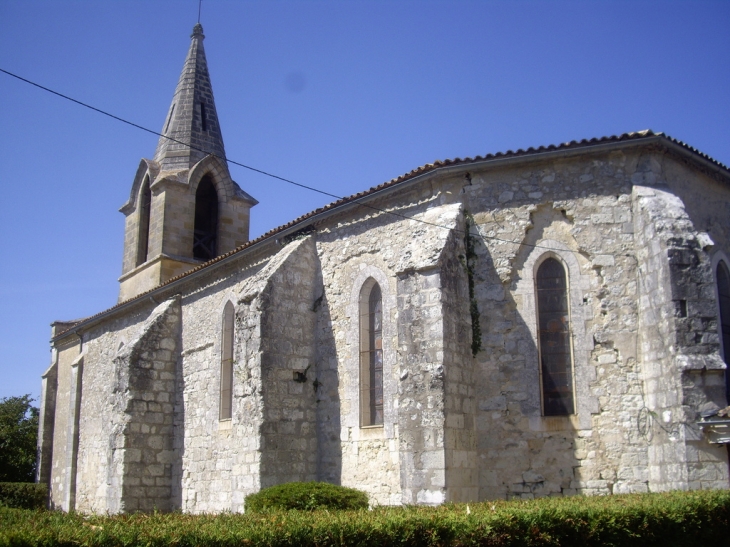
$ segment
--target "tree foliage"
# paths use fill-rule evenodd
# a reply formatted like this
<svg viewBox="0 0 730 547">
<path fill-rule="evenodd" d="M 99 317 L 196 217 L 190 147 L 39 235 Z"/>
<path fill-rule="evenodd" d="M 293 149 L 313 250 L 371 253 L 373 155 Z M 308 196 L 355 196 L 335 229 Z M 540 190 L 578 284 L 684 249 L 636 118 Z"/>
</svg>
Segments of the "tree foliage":
<svg viewBox="0 0 730 547">
<path fill-rule="evenodd" d="M 37 437 L 38 429 L 39 409 L 31 405 L 33 400 L 29 394 L 17 397 L 8 397 L 0 399 L 0 482 L 33 482 L 35 478 Z"/>
</svg>

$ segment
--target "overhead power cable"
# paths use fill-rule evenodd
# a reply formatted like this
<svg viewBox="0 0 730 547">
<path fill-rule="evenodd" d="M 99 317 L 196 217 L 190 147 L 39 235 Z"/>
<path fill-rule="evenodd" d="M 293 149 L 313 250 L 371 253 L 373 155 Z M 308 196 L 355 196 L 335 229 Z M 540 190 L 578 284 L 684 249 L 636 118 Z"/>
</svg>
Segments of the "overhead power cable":
<svg viewBox="0 0 730 547">
<path fill-rule="evenodd" d="M 181 141 L 145 127 L 83 102 L 10 72 L 1 68 L 0 71 L 8 75 L 40 89 L 89 109 L 123 123 L 159 137 L 163 137 L 175 143 L 206 154 L 216 155 L 203 149 Z M 227 162 L 275 179 L 315 192 L 338 199 L 344 199 L 334 194 L 290 180 L 236 161 L 215 155 L 220 159 Z"/>
<path fill-rule="evenodd" d="M 175 143 L 206 154 L 213 155 L 226 162 L 307 190 L 339 200 L 344 200 L 348 198 L 297 182 L 228 158 L 219 156 L 199 147 L 181 141 L 120 117 L 111 113 L 27 79 L 4 69 L 0 68 L 0 72 L 47 92 L 120 122 Z M 454 231 L 466 235 L 466 231 L 451 227 L 427 221 L 377 207 L 360 201 L 364 198 L 350 198 L 350 201 L 380 213 L 386 214 L 438 228 Z M 557 250 L 550 247 L 505 239 L 494 236 L 479 234 L 481 238 L 499 242 L 549 250 Z"/>
</svg>

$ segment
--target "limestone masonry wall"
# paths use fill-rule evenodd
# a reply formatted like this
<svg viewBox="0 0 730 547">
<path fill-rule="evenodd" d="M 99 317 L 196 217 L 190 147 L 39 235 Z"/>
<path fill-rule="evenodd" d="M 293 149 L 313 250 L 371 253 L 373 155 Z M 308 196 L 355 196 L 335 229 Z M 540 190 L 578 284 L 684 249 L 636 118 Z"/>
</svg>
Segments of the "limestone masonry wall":
<svg viewBox="0 0 730 547">
<path fill-rule="evenodd" d="M 52 506 L 89 512 L 180 509 L 187 512 L 244 511 L 244 496 L 270 485 L 296 480 L 323 480 L 363 489 L 377 505 L 729 487 L 726 447 L 710 444 L 696 424 L 700 412 L 727 406 L 713 263 L 730 252 L 730 193 L 728 186 L 661 147 L 618 147 L 464 165 L 430 174 L 367 199 L 372 207 L 353 206 L 316 218 L 305 232 L 264 242 L 194 274 L 56 341 L 52 366 L 44 377 L 40 478 L 50 481 Z M 569 416 L 543 415 L 535 283 L 537 268 L 549 256 L 561 263 L 566 273 L 575 409 Z M 383 424 L 367 425 L 362 416 L 360 361 L 360 302 L 364 288 L 378 283 L 382 294 Z M 164 206 L 166 227 L 182 239 L 192 212 L 187 185 L 154 190 L 153 207 Z M 227 304 L 234 312 L 232 418 L 220 419 L 223 314 Z M 226 210 L 247 225 L 249 202 Z M 134 239 L 135 219 L 128 215 L 127 238 Z"/>
<path fill-rule="evenodd" d="M 314 244 L 310 238 L 288 244 L 292 249 L 287 258 L 269 278 L 267 285 L 258 297 L 261 310 L 261 391 L 263 395 L 263 422 L 261 432 L 261 487 L 273 486 L 279 483 L 316 480 L 318 465 L 316 391 L 315 335 L 316 314 L 314 306 L 317 295 L 322 293 L 321 284 L 317 283 L 318 261 Z"/>
</svg>

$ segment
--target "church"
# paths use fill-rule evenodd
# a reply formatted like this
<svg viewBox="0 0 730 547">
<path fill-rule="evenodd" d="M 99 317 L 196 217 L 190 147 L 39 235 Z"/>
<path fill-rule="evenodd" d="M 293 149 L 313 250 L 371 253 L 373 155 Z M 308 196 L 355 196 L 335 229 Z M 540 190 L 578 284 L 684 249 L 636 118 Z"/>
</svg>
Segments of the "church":
<svg viewBox="0 0 730 547">
<path fill-rule="evenodd" d="M 203 47 L 203 29 L 198 23 L 153 158 L 140 161 L 122 212 L 126 219 L 118 304 L 89 318 L 52 323 L 51 363 L 42 378 L 37 481 L 49 485 L 49 507 L 91 513 L 180 510 L 189 513 L 243 511 L 245 495 L 289 481 L 324 481 L 365 490 L 374 505 L 427 504 L 539 497 L 728 488 L 728 363 L 730 359 L 730 168 L 666 134 L 645 131 L 429 164 L 307 214 L 249 241 L 249 217 L 257 201 L 231 179 Z"/>
</svg>

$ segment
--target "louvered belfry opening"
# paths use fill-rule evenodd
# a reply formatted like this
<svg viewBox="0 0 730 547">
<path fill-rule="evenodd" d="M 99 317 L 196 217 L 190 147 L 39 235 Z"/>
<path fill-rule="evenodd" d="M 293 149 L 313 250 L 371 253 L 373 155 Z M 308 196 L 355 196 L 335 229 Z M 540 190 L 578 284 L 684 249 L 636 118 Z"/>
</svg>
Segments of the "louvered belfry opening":
<svg viewBox="0 0 730 547">
<path fill-rule="evenodd" d="M 383 357 L 382 334 L 382 297 L 381 290 L 378 284 L 374 283 L 367 295 L 367 283 L 361 296 L 360 313 L 360 380 L 361 426 L 375 426 L 383 424 Z"/>
<path fill-rule="evenodd" d="M 193 250 L 193 257 L 197 259 L 206 260 L 216 257 L 217 247 L 218 223 L 218 198 L 216 190 L 210 176 L 206 175 L 201 179 L 196 192 L 195 216 Z"/>
<path fill-rule="evenodd" d="M 726 386 L 726 398 L 730 403 L 730 273 L 726 264 L 722 261 L 717 264 L 716 276 L 718 288 L 718 295 L 719 301 L 722 342 L 724 360 L 729 369 L 725 372 Z"/>
<path fill-rule="evenodd" d="M 145 177 L 142 189 L 140 195 L 139 207 L 138 236 L 138 241 L 136 266 L 139 266 L 147 261 L 148 257 L 151 198 L 151 193 L 149 177 Z"/>
<path fill-rule="evenodd" d="M 539 349 L 541 373 L 543 415 L 548 416 L 557 416 L 574 414 L 573 381 L 570 318 L 568 299 L 568 287 L 565 269 L 559 261 L 552 257 L 545 260 L 538 268 L 536 281 L 538 308 Z"/>
</svg>

